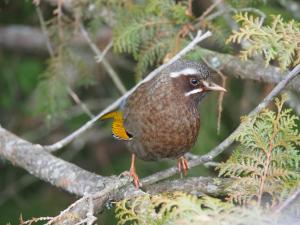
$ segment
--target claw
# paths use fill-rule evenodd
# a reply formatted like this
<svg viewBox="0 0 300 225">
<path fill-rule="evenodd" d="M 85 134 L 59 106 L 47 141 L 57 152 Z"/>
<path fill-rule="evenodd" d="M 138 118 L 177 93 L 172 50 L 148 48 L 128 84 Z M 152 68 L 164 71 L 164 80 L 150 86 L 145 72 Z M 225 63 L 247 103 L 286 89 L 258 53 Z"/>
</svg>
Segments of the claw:
<svg viewBox="0 0 300 225">
<path fill-rule="evenodd" d="M 182 156 L 178 158 L 177 167 L 180 174 L 183 170 L 183 173 L 186 177 L 187 173 L 188 169 L 189 169 L 188 167 L 188 163 L 184 156 Z"/>
</svg>

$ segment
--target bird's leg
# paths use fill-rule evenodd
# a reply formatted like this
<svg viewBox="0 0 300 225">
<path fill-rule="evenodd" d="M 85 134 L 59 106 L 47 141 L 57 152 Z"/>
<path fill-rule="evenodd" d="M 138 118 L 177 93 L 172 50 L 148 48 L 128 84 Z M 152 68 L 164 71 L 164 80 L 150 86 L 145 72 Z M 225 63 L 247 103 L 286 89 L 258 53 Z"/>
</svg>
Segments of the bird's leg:
<svg viewBox="0 0 300 225">
<path fill-rule="evenodd" d="M 182 170 L 185 176 L 187 175 L 188 168 L 189 170 L 188 165 L 188 163 L 184 156 L 182 156 L 178 158 L 177 166 L 178 168 L 179 174 L 180 172 L 181 174 Z"/>
<path fill-rule="evenodd" d="M 138 175 L 136 174 L 135 165 L 135 154 L 132 154 L 131 161 L 130 171 L 130 175 L 133 179 L 134 185 L 137 187 L 135 188 L 139 188 L 140 184 Z"/>
</svg>

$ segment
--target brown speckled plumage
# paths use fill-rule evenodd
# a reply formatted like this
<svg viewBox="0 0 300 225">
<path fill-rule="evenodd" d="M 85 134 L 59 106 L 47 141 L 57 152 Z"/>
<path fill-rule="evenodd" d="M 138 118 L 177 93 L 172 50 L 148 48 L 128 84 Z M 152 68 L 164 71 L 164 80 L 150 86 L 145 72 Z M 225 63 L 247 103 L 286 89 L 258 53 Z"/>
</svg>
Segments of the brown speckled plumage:
<svg viewBox="0 0 300 225">
<path fill-rule="evenodd" d="M 144 160 L 157 160 L 165 158 L 177 158 L 177 167 L 179 172 L 187 173 L 188 167 L 188 162 L 183 156 L 196 142 L 200 126 L 200 119 L 198 110 L 198 106 L 202 98 L 210 91 L 226 91 L 224 88 L 210 81 L 210 77 L 208 69 L 202 64 L 190 61 L 178 60 L 166 68 L 152 79 L 144 80 L 121 105 L 120 107 L 123 112 L 109 112 L 99 119 L 106 119 L 113 118 L 112 131 L 114 137 L 121 140 L 126 140 L 129 145 L 131 153 L 131 163 L 129 173 L 136 187 L 140 186 L 139 178 L 136 172 L 135 165 L 135 160 L 136 156 Z"/>
<path fill-rule="evenodd" d="M 194 95 L 186 96 L 184 94 L 192 89 L 188 82 L 189 76 L 179 76 L 175 78 L 170 77 L 170 73 L 183 70 L 185 68 L 193 68 L 200 72 L 196 76 L 202 80 L 207 80 L 209 76 L 209 72 L 205 66 L 194 62 L 184 61 L 179 61 L 168 67 L 153 79 L 139 86 L 132 95 L 128 98 L 124 107 L 124 123 L 126 131 L 132 135 L 132 140 L 128 141 L 130 151 L 135 154 L 140 158 L 144 160 L 156 160 L 164 158 L 178 158 L 191 149 L 196 142 L 200 125 L 200 119 L 198 109 L 198 105 L 205 93 L 199 93 Z"/>
</svg>

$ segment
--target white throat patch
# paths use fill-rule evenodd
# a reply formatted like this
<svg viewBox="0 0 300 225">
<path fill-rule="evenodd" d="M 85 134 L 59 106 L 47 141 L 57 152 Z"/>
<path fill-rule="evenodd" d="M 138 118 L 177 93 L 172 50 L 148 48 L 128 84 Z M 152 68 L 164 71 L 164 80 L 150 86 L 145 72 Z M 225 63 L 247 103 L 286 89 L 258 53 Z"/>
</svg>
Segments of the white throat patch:
<svg viewBox="0 0 300 225">
<path fill-rule="evenodd" d="M 182 75 L 193 75 L 198 74 L 200 73 L 196 70 L 192 68 L 187 68 L 183 69 L 183 70 L 170 73 L 170 77 L 174 78 L 178 77 Z"/>
<path fill-rule="evenodd" d="M 190 95 L 203 92 L 203 89 L 201 88 L 197 88 L 199 89 L 195 89 L 185 93 L 185 96 L 190 96 Z"/>
</svg>

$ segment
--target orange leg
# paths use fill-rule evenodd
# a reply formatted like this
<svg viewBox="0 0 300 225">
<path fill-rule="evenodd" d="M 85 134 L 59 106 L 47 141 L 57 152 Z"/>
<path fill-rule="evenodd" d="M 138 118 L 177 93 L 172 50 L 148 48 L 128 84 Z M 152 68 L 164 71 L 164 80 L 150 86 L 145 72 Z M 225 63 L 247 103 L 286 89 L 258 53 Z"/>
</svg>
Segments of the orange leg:
<svg viewBox="0 0 300 225">
<path fill-rule="evenodd" d="M 183 170 L 183 172 L 186 177 L 187 173 L 188 169 L 189 169 L 188 167 L 188 163 L 184 156 L 182 156 L 177 159 L 178 160 L 177 165 L 179 173 L 181 173 Z"/>
<path fill-rule="evenodd" d="M 136 187 L 137 188 L 141 187 L 140 186 L 139 178 L 137 174 L 136 175 L 135 164 L 135 154 L 132 154 L 131 161 L 130 171 L 130 175 L 133 179 L 134 184 Z"/>
</svg>

